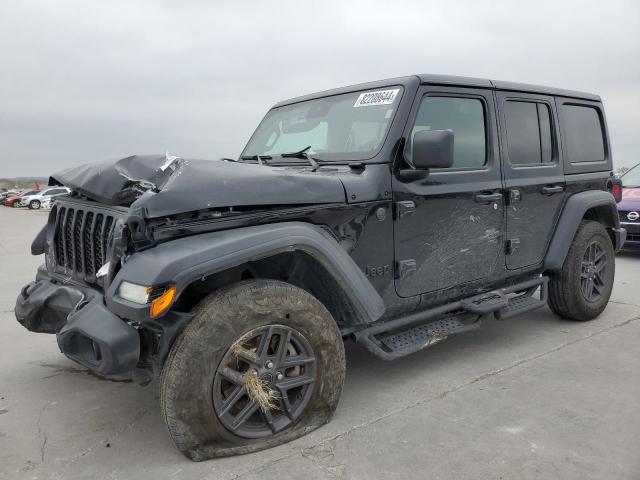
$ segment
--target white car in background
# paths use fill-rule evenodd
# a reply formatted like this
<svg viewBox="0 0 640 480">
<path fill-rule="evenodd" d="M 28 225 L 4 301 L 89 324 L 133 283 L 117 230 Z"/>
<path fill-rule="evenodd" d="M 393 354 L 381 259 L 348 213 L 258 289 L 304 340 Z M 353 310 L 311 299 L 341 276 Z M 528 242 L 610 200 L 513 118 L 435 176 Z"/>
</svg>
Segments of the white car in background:
<svg viewBox="0 0 640 480">
<path fill-rule="evenodd" d="M 56 197 L 69 194 L 71 190 L 65 187 L 54 187 L 52 188 L 44 189 L 34 194 L 25 197 L 20 201 L 20 206 L 27 207 L 31 209 L 50 208 L 53 200 Z"/>
</svg>

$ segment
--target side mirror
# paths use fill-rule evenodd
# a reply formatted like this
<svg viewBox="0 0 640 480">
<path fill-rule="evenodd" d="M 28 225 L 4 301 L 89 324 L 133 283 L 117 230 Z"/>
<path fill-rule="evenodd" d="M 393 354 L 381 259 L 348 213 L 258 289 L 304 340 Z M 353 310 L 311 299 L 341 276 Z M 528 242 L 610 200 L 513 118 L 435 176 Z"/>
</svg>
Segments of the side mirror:
<svg viewBox="0 0 640 480">
<path fill-rule="evenodd" d="M 413 137 L 412 154 L 412 160 L 416 169 L 426 170 L 432 168 L 448 168 L 453 165 L 454 141 L 454 132 L 451 130 L 423 130 L 415 133 Z"/>
</svg>

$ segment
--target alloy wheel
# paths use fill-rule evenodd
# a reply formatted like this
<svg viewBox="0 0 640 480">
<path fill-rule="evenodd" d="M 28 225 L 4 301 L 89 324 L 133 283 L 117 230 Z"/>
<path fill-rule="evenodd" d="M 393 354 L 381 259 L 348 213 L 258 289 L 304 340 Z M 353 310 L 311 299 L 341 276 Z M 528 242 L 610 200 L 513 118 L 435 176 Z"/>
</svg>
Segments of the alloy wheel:
<svg viewBox="0 0 640 480">
<path fill-rule="evenodd" d="M 212 396 L 215 412 L 225 427 L 236 435 L 246 438 L 264 438 L 275 434 L 294 424 L 303 413 L 312 395 L 316 376 L 316 359 L 309 343 L 300 332 L 290 327 L 282 325 L 268 325 L 250 331 L 229 348 L 219 365 L 214 379 Z M 257 387 L 263 391 L 256 391 Z"/>
<path fill-rule="evenodd" d="M 583 256 L 581 272 L 581 290 L 584 297 L 588 302 L 597 302 L 601 297 L 605 290 L 606 286 L 604 281 L 606 270 L 608 267 L 608 260 L 606 251 L 599 241 L 593 241 L 588 246 Z"/>
</svg>

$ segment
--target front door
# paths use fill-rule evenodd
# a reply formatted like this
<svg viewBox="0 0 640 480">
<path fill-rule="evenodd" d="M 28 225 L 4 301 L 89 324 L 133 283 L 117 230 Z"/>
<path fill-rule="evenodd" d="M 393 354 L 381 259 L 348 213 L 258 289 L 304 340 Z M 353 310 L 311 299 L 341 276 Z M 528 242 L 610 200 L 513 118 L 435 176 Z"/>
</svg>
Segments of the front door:
<svg viewBox="0 0 640 480">
<path fill-rule="evenodd" d="M 513 92 L 497 92 L 503 153 L 503 162 L 506 202 L 506 243 L 507 247 L 506 264 L 508 269 L 513 270 L 538 264 L 542 262 L 556 222 L 565 198 L 565 182 L 558 144 L 558 123 L 553 97 Z"/>
<path fill-rule="evenodd" d="M 428 86 L 420 88 L 404 136 L 407 141 L 404 156 L 410 160 L 411 140 L 416 132 L 422 130 L 452 130 L 454 134 L 454 163 L 451 168 L 431 170 L 425 178 L 409 179 L 398 174 L 393 178 L 394 199 L 396 210 L 394 229 L 396 268 L 395 284 L 398 295 L 408 297 L 440 290 L 494 275 L 497 271 L 504 272 L 503 249 L 504 198 L 503 199 L 493 94 L 491 90 Z"/>
</svg>

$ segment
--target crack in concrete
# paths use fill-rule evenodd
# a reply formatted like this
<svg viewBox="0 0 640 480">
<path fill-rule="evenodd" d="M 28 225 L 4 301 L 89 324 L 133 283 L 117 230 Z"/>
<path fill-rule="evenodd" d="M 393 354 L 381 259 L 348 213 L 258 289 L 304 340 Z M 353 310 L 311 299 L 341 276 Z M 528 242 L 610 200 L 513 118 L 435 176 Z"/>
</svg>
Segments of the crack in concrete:
<svg viewBox="0 0 640 480">
<path fill-rule="evenodd" d="M 334 444 L 338 440 L 360 429 L 365 428 L 416 407 L 424 405 L 436 400 L 441 400 L 451 394 L 462 390 L 470 386 L 550 355 L 570 346 L 577 344 L 613 330 L 626 326 L 640 319 L 640 314 L 619 323 L 605 328 L 557 346 L 544 352 L 522 359 L 504 367 L 487 372 L 455 386 L 438 394 L 409 404 L 373 419 L 351 427 L 344 431 L 308 447 L 296 450 L 288 454 L 257 467 L 243 471 L 229 478 L 228 480 L 238 480 L 248 475 L 259 473 L 284 460 L 290 459 L 298 455 L 305 456 L 303 451 L 309 451 L 329 443 Z"/>
<path fill-rule="evenodd" d="M 610 298 L 609 303 L 611 303 L 623 305 L 635 307 L 640 307 L 640 304 L 631 303 L 615 300 L 611 300 Z"/>
<path fill-rule="evenodd" d="M 40 378 L 43 380 L 53 378 L 65 374 L 85 374 L 103 381 L 118 383 L 133 383 L 132 378 L 116 378 L 113 376 L 106 376 L 88 369 L 79 369 L 72 366 L 67 366 L 42 362 L 30 362 L 28 363 L 52 369 L 55 373 Z"/>
<path fill-rule="evenodd" d="M 68 468 L 80 458 L 85 456 L 92 452 L 97 447 L 108 443 L 113 444 L 113 441 L 120 436 L 132 430 L 135 424 L 136 424 L 145 417 L 148 412 L 146 409 L 142 409 L 137 412 L 135 417 L 122 428 L 106 439 L 107 440 L 97 442 L 85 448 L 69 458 L 68 458 L 66 462 L 62 467 L 61 474 L 57 477 L 61 479 L 67 478 L 65 474 Z"/>
<path fill-rule="evenodd" d="M 300 450 L 300 455 L 314 466 L 320 469 L 326 474 L 334 478 L 344 478 L 347 465 L 344 463 L 337 463 L 335 451 L 338 439 L 337 438 L 326 444 L 320 444 Z"/>
<path fill-rule="evenodd" d="M 38 437 L 42 439 L 40 448 L 41 458 L 41 462 L 44 462 L 46 445 L 47 445 L 47 436 L 46 432 L 43 432 L 41 424 L 43 417 L 44 413 L 49 406 L 54 402 L 53 399 L 49 401 L 41 408 L 36 424 L 38 432 Z"/>
<path fill-rule="evenodd" d="M 271 460 L 257 467 L 252 468 L 236 474 L 232 477 L 225 480 L 237 480 L 244 476 L 261 472 L 272 466 L 277 464 L 283 461 L 293 457 L 299 453 L 298 449 L 289 454 L 279 458 Z M 218 478 L 216 474 L 212 474 L 213 476 L 209 475 L 203 478 L 203 480 L 208 480 Z"/>
<path fill-rule="evenodd" d="M 86 447 L 70 457 L 66 458 L 67 462 L 62 465 L 61 473 L 52 473 L 50 478 L 56 478 L 60 480 L 67 478 L 65 474 L 68 468 L 76 461 L 80 458 L 92 452 L 97 447 L 109 443 L 113 443 L 113 440 L 133 429 L 133 426 L 142 419 L 143 419 L 148 412 L 149 411 L 143 409 L 138 411 L 135 417 L 123 428 L 117 431 L 111 436 L 104 441 L 97 442 L 90 446 Z M 54 401 L 52 400 L 42 408 L 38 422 L 38 432 L 40 437 L 41 430 L 40 427 L 40 422 L 45 409 Z M 44 462 L 44 449 L 46 445 L 46 434 L 41 447 L 41 458 Z M 38 468 L 43 465 L 41 463 Z"/>
</svg>

